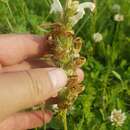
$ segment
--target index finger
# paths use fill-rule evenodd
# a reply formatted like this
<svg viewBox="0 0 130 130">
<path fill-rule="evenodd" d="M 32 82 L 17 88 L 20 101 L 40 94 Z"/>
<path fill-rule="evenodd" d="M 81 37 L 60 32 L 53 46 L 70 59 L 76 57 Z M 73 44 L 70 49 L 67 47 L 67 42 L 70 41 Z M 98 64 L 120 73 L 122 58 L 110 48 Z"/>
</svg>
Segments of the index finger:
<svg viewBox="0 0 130 130">
<path fill-rule="evenodd" d="M 37 57 L 45 54 L 48 53 L 48 45 L 47 38 L 45 37 L 39 36 L 28 34 L 9 34 L 11 35 L 5 34 L 7 35 L 0 35 L 0 65 L 1 63 L 4 67 L 5 66 L 11 65 L 19 63 L 24 60 L 28 58 L 35 57 Z"/>
</svg>

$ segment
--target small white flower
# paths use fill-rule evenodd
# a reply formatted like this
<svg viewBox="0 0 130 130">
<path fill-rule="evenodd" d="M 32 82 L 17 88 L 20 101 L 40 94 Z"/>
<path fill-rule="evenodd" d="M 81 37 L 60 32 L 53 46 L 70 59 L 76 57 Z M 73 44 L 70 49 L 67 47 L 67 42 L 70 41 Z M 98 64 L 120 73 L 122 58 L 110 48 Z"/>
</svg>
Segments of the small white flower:
<svg viewBox="0 0 130 130">
<path fill-rule="evenodd" d="M 62 13 L 63 11 L 63 9 L 61 4 L 59 0 L 53 0 L 53 2 L 51 6 L 51 10 L 50 13 L 54 13 L 52 12 L 57 13 L 57 12 Z"/>
<path fill-rule="evenodd" d="M 80 9 L 78 13 L 75 15 L 71 17 L 70 16 L 70 20 L 73 26 L 78 23 L 79 20 L 82 19 L 85 14 L 85 13 L 84 9 Z"/>
<path fill-rule="evenodd" d="M 94 34 L 93 37 L 94 42 L 96 42 L 97 43 L 102 41 L 103 39 L 103 37 L 101 33 L 98 32 Z"/>
<path fill-rule="evenodd" d="M 53 103 L 52 108 L 54 111 L 54 112 L 58 112 L 59 108 L 57 104 L 54 104 Z"/>
<path fill-rule="evenodd" d="M 85 3 L 81 3 L 79 6 L 79 8 L 86 9 L 87 8 L 91 10 L 93 12 L 96 6 L 95 5 L 93 2 L 83 2 Z"/>
<path fill-rule="evenodd" d="M 77 14 L 71 17 L 70 16 L 70 20 L 73 26 L 76 24 L 77 24 L 77 22 L 81 19 L 82 19 L 85 14 L 85 9 L 87 8 L 91 10 L 92 11 L 94 11 L 95 7 L 95 4 L 91 2 L 86 2 L 79 4 L 79 5 L 77 9 Z"/>
<path fill-rule="evenodd" d="M 114 19 L 115 21 L 120 22 L 124 21 L 124 16 L 121 14 L 116 14 L 114 17 Z"/>
<path fill-rule="evenodd" d="M 113 123 L 111 124 L 116 126 L 116 127 L 120 126 L 121 127 L 126 119 L 126 117 L 125 112 L 124 114 L 121 110 L 117 110 L 115 109 L 111 112 L 110 121 Z"/>
<path fill-rule="evenodd" d="M 119 13 L 121 8 L 119 4 L 114 4 L 112 7 L 112 11 L 115 13 Z"/>
</svg>

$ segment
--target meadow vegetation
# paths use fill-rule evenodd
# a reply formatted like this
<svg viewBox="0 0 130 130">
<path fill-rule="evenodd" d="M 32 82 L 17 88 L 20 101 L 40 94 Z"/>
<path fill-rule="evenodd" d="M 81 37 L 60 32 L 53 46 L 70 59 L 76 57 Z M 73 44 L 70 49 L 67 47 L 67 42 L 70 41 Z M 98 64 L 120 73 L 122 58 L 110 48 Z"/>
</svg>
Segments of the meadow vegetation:
<svg viewBox="0 0 130 130">
<path fill-rule="evenodd" d="M 86 10 L 86 13 L 83 19 L 76 25 L 74 29 L 77 36 L 81 36 L 84 40 L 84 42 L 81 53 L 86 58 L 86 62 L 83 68 L 85 74 L 85 78 L 84 82 L 85 88 L 84 92 L 80 95 L 70 110 L 67 114 L 68 130 L 130 130 L 130 0 L 94 0 L 96 3 L 96 8 L 94 12 L 90 14 L 90 11 Z M 40 35 L 45 35 L 49 31 L 45 29 L 40 27 L 40 25 L 54 20 L 56 18 L 49 13 L 50 9 L 51 0 L 0 0 L 0 34 L 13 33 L 30 33 Z M 63 126 L 62 123 L 54 118 L 48 126 L 42 126 L 44 127 L 38 130 L 63 130 Z M 123 120 L 118 124 L 114 119 L 116 112 L 119 117 Z M 81 2 L 86 2 L 86 0 L 81 0 Z M 61 0 L 62 3 L 64 0 Z"/>
</svg>

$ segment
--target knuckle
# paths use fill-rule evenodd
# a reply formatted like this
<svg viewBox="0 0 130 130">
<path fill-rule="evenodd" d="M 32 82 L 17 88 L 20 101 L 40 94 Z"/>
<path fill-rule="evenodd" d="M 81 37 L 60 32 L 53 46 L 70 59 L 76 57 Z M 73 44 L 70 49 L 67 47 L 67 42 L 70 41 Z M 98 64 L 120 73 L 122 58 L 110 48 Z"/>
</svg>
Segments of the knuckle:
<svg viewBox="0 0 130 130">
<path fill-rule="evenodd" d="M 27 74 L 30 80 L 30 88 L 31 94 L 35 99 L 39 101 L 41 100 L 41 101 L 45 100 L 50 93 L 50 91 L 52 88 L 52 86 L 48 77 L 49 77 L 48 74 L 48 72 L 44 70 L 35 69 L 32 71 L 26 71 Z"/>
</svg>

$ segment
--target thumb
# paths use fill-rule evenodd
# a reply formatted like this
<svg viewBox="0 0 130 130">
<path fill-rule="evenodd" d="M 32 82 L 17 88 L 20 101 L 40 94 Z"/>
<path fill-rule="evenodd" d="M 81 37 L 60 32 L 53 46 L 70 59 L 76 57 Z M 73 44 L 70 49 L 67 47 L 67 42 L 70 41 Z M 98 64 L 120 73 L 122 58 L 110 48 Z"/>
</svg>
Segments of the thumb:
<svg viewBox="0 0 130 130">
<path fill-rule="evenodd" d="M 49 69 L 35 69 L 21 72 L 11 73 L 4 73 L 0 75 L 0 121 L 10 115 L 14 113 L 33 106 L 43 102 L 49 98 L 53 96 L 63 87 L 65 86 L 67 81 L 67 77 L 65 73 L 62 69 L 56 68 L 53 68 Z"/>
</svg>

